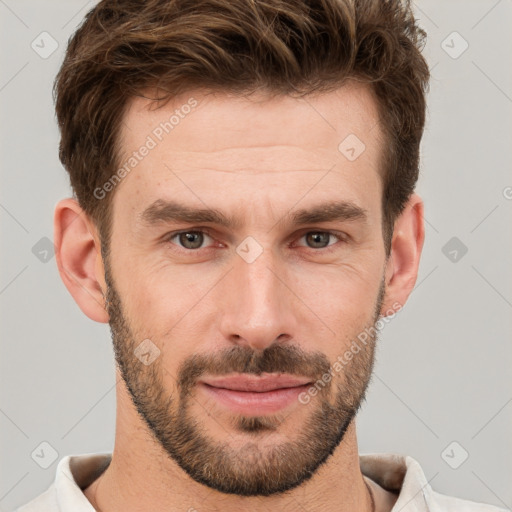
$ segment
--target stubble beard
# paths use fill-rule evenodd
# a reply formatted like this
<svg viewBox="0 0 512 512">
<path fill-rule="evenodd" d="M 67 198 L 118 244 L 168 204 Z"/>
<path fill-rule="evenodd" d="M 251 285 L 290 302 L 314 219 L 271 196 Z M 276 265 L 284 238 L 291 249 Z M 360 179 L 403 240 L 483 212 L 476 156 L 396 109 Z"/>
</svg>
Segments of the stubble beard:
<svg viewBox="0 0 512 512">
<path fill-rule="evenodd" d="M 201 374 L 224 375 L 235 372 L 259 375 L 263 373 L 288 373 L 300 376 L 311 376 L 312 382 L 319 382 L 332 365 L 324 354 L 319 352 L 306 353 L 294 345 L 275 343 L 258 353 L 249 348 L 237 345 L 216 354 L 195 354 L 182 361 L 178 369 L 176 387 L 179 392 L 179 398 L 172 397 L 164 384 L 165 369 L 162 355 L 146 367 L 133 353 L 142 340 L 134 336 L 124 315 L 120 297 L 114 285 L 109 265 L 105 263 L 105 271 L 107 308 L 116 362 L 137 411 L 155 440 L 169 457 L 195 481 L 223 493 L 244 496 L 268 496 L 281 494 L 298 486 L 309 479 L 337 448 L 364 401 L 373 368 L 375 346 L 378 334 L 374 326 L 379 316 L 385 290 L 383 281 L 373 310 L 373 321 L 358 332 L 370 332 L 369 337 L 356 355 L 327 383 L 316 387 L 320 389 L 307 405 L 298 406 L 310 408 L 309 416 L 294 440 L 272 445 L 264 445 L 263 441 L 269 434 L 277 432 L 287 416 L 281 414 L 255 416 L 233 415 L 229 425 L 237 435 L 246 434 L 248 441 L 236 449 L 228 441 L 215 441 L 204 426 L 190 413 L 195 401 L 196 384 Z M 207 414 L 202 407 L 195 407 L 202 413 Z"/>
</svg>

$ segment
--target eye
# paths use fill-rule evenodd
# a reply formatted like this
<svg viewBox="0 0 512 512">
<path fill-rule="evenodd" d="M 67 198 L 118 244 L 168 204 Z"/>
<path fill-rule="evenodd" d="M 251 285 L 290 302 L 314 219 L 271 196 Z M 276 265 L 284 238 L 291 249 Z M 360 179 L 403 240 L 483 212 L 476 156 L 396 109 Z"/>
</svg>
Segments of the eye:
<svg viewBox="0 0 512 512">
<path fill-rule="evenodd" d="M 206 239 L 214 240 L 212 236 L 205 230 L 188 230 L 169 234 L 164 240 L 178 246 L 185 250 L 194 251 L 204 248 L 203 245 Z M 346 241 L 346 236 L 342 233 L 327 231 L 309 231 L 301 236 L 298 240 L 305 239 L 309 249 L 318 249 L 324 252 L 328 252 L 330 247 L 337 244 L 328 242 L 333 238 L 343 242 Z"/>
<path fill-rule="evenodd" d="M 345 237 L 341 233 L 339 234 L 334 232 L 326 231 L 311 231 L 302 235 L 301 239 L 305 238 L 309 248 L 316 249 L 323 249 L 336 244 L 332 243 L 329 243 L 330 238 L 333 237 L 340 241 L 345 241 Z"/>
<path fill-rule="evenodd" d="M 200 249 L 206 237 L 211 238 L 205 231 L 192 230 L 188 231 L 184 231 L 173 234 L 165 239 L 170 242 L 177 239 L 182 248 L 189 250 L 195 250 Z"/>
</svg>

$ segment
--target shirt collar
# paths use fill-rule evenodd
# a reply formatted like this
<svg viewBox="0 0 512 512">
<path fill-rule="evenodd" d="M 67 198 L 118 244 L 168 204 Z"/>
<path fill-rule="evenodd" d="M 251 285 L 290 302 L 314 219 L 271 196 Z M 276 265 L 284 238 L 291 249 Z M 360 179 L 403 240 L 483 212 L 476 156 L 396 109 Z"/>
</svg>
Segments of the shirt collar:
<svg viewBox="0 0 512 512">
<path fill-rule="evenodd" d="M 432 512 L 436 510 L 431 488 L 419 463 L 410 456 L 403 456 L 386 453 L 381 454 L 360 454 L 360 467 L 363 474 L 377 483 L 385 489 L 400 494 L 391 512 L 398 512 L 402 510 L 409 512 Z"/>
<path fill-rule="evenodd" d="M 65 456 L 59 463 L 56 469 L 55 488 L 60 512 L 90 512 L 94 510 L 91 504 L 83 492 L 86 487 L 102 474 L 111 461 L 112 453 L 99 453 Z"/>
<path fill-rule="evenodd" d="M 374 481 L 385 489 L 400 494 L 391 512 L 398 512 L 403 509 L 409 512 L 436 512 L 433 507 L 432 490 L 418 462 L 411 457 L 385 453 L 381 454 L 370 453 L 359 456 L 361 470 L 363 474 Z M 94 510 L 83 492 L 110 464 L 112 454 L 108 452 L 65 456 L 59 463 L 56 469 L 55 488 L 60 512 L 90 512 Z"/>
</svg>

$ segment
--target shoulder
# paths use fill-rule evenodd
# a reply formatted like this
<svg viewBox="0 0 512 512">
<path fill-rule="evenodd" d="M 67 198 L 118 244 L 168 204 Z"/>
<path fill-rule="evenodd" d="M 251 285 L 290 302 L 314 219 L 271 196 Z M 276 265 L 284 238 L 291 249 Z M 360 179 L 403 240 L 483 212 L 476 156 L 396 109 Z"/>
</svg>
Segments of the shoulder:
<svg viewBox="0 0 512 512">
<path fill-rule="evenodd" d="M 56 494 L 55 484 L 52 484 L 48 489 L 38 496 L 27 503 L 16 509 L 15 512 L 53 512 L 58 510 L 58 504 Z"/>
<path fill-rule="evenodd" d="M 421 486 L 421 492 L 424 503 L 425 509 L 431 512 L 510 512 L 505 509 L 492 505 L 473 501 L 453 496 L 451 496 L 435 491 L 427 481 L 419 463 L 413 457 L 405 456 L 406 464 L 410 473 Z"/>
<path fill-rule="evenodd" d="M 508 512 L 507 509 L 502 508 L 487 504 L 467 500 L 455 497 L 444 495 L 434 491 L 432 491 L 432 501 L 436 506 L 435 510 L 441 512 Z"/>
<path fill-rule="evenodd" d="M 44 492 L 19 508 L 14 512 L 89 512 L 93 510 L 90 503 L 82 490 L 86 487 L 103 472 L 110 462 L 111 458 L 111 452 L 64 456 L 57 465 L 55 479 L 51 486 Z"/>
<path fill-rule="evenodd" d="M 360 465 L 363 474 L 374 481 L 384 489 L 398 495 L 391 512 L 428 512 L 510 512 L 503 508 L 446 495 L 433 490 L 418 461 L 409 456 L 387 453 L 377 454 L 360 454 Z"/>
</svg>

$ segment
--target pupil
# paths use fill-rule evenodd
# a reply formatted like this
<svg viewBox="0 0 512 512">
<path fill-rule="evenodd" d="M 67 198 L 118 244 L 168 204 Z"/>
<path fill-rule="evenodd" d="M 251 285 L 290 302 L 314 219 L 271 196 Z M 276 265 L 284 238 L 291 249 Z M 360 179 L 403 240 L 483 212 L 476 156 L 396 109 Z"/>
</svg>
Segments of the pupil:
<svg viewBox="0 0 512 512">
<path fill-rule="evenodd" d="M 200 247 L 202 243 L 202 234 L 200 233 L 191 232 L 187 233 L 182 233 L 180 238 L 182 239 L 180 241 L 185 247 L 195 249 Z"/>
<path fill-rule="evenodd" d="M 329 234 L 327 233 L 313 233 L 309 235 L 310 240 L 312 240 L 314 245 L 319 243 L 324 247 L 326 246 L 321 244 L 324 244 L 322 243 L 328 244 L 329 238 Z"/>
<path fill-rule="evenodd" d="M 189 248 L 195 249 L 200 247 L 202 243 L 202 234 L 197 232 L 190 232 L 186 233 L 182 233 L 180 236 L 181 240 L 180 241 L 183 245 Z M 318 244 L 323 247 L 325 247 L 329 240 L 329 234 L 325 233 L 317 232 L 308 234 L 308 242 L 312 242 L 315 247 L 318 247 Z"/>
</svg>

